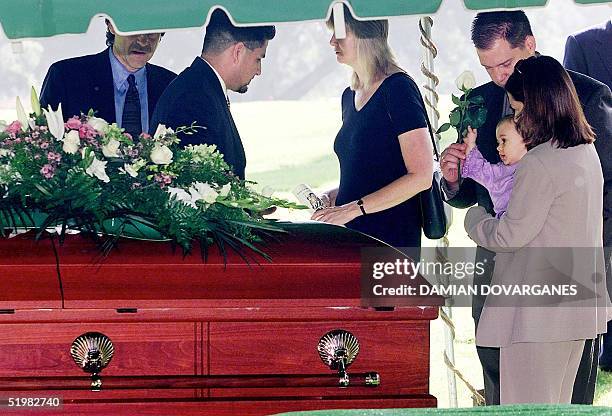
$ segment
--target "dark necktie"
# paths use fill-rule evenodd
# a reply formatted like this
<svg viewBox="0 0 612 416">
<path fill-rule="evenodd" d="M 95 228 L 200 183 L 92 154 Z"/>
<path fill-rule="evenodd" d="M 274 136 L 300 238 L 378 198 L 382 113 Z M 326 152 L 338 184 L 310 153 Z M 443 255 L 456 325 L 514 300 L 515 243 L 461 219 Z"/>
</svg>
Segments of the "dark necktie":
<svg viewBox="0 0 612 416">
<path fill-rule="evenodd" d="M 136 138 L 142 133 L 141 114 L 141 109 L 138 91 L 136 87 L 134 74 L 130 74 L 127 79 L 129 86 L 126 95 L 123 109 L 122 120 L 122 128 L 134 138 Z"/>
</svg>

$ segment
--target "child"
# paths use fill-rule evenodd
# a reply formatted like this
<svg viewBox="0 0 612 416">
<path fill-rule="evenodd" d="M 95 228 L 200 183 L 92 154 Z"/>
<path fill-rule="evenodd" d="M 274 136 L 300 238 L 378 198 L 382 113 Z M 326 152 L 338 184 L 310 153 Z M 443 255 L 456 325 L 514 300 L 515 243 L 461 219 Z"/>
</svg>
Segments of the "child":
<svg viewBox="0 0 612 416">
<path fill-rule="evenodd" d="M 508 116 L 501 119 L 496 128 L 496 133 L 498 144 L 497 148 L 502 162 L 495 164 L 489 163 L 482 155 L 476 146 L 477 131 L 468 127 L 468 134 L 464 141 L 467 145 L 466 158 L 461 169 L 461 173 L 464 178 L 471 178 L 486 188 L 491 198 L 498 219 L 507 209 L 513 185 L 513 176 L 517 166 L 517 162 L 528 152 L 522 138 L 517 131 L 513 116 Z"/>
</svg>

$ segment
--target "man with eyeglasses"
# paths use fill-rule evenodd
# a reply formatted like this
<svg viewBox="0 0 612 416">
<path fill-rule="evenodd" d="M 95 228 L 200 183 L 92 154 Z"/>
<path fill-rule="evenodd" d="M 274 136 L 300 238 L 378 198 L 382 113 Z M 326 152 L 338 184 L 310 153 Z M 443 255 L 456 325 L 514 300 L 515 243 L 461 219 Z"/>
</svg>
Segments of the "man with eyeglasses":
<svg viewBox="0 0 612 416">
<path fill-rule="evenodd" d="M 135 138 L 143 132 L 148 132 L 150 119 L 159 98 L 170 82 L 175 78 L 176 74 L 162 67 L 148 63 L 155 51 L 163 34 L 154 33 L 126 36 L 119 35 L 111 22 L 106 20 L 107 30 L 106 37 L 107 49 L 97 54 L 71 58 L 51 64 L 43 83 L 40 100 L 43 107 L 51 105 L 54 110 L 61 102 L 64 119 L 87 112 L 91 109 L 96 110 L 96 116 L 104 119 L 110 123 L 116 123 Z"/>
<path fill-rule="evenodd" d="M 524 11 L 499 11 L 478 13 L 472 24 L 471 37 L 481 64 L 489 74 L 492 81 L 474 89 L 473 94 L 483 96 L 487 109 L 486 123 L 478 129 L 477 145 L 483 156 L 491 163 L 499 163 L 495 127 L 500 119 L 513 113 L 508 97 L 503 88 L 519 60 L 527 58 L 536 54 L 536 41 Z M 608 87 L 590 78 L 568 70 L 577 91 L 587 120 L 597 135 L 595 145 L 601 161 L 605 180 L 604 191 L 604 243 L 610 243 L 612 231 L 612 122 L 612 95 Z M 456 208 L 466 208 L 477 203 L 494 216 L 493 205 L 486 189 L 472 180 L 460 178 L 458 162 L 465 159 L 465 143 L 455 143 L 441 153 L 441 167 L 444 179 L 442 183 L 447 203 Z M 574 385 L 572 404 L 593 404 L 597 367 L 598 341 L 588 340 L 585 344 L 585 349 Z M 486 405 L 500 404 L 499 363 L 499 347 L 476 347 L 483 369 Z M 478 246 L 476 261 L 486 265 L 485 273 L 474 276 L 474 285 L 490 285 L 494 267 L 494 253 Z M 477 328 L 485 296 L 473 296 L 472 314 Z"/>
</svg>

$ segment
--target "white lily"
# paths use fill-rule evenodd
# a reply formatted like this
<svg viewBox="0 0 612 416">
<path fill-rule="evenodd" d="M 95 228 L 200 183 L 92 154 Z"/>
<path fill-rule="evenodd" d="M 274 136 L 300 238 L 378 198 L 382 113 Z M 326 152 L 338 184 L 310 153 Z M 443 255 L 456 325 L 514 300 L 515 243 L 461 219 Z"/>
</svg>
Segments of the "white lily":
<svg viewBox="0 0 612 416">
<path fill-rule="evenodd" d="M 168 128 L 163 124 L 159 124 L 153 136 L 155 140 L 158 140 L 162 138 L 166 135 L 169 134 L 173 134 L 174 132 L 172 128 Z"/>
<path fill-rule="evenodd" d="M 197 208 L 195 201 L 191 195 L 183 189 L 179 188 L 172 187 L 168 187 L 167 192 L 172 196 L 178 201 L 182 202 L 187 205 L 194 207 L 192 208 Z"/>
<path fill-rule="evenodd" d="M 31 105 L 33 110 L 37 117 L 41 115 L 41 110 L 40 103 L 36 89 L 32 85 L 30 98 L 31 100 Z"/>
<path fill-rule="evenodd" d="M 106 173 L 106 169 L 107 161 L 101 161 L 94 157 L 90 166 L 86 169 L 86 173 L 91 176 L 94 176 L 106 183 L 110 182 L 110 179 Z"/>
<path fill-rule="evenodd" d="M 25 132 L 30 124 L 29 122 L 29 118 L 26 113 L 21 102 L 19 97 L 16 97 L 16 107 L 17 117 L 21 125 L 21 129 Z"/>
<path fill-rule="evenodd" d="M 200 182 L 196 182 L 189 188 L 189 192 L 194 200 L 202 200 L 209 204 L 213 204 L 216 200 L 219 195 L 209 184 Z"/>
<path fill-rule="evenodd" d="M 476 82 L 474 74 L 471 71 L 467 70 L 463 72 L 457 77 L 457 78 L 455 82 L 457 87 L 461 90 L 463 91 L 469 89 L 471 89 L 475 86 Z"/>
<path fill-rule="evenodd" d="M 133 165 L 129 164 L 124 164 L 124 166 L 123 168 L 119 168 L 119 171 L 122 173 L 130 175 L 132 177 L 136 177 L 138 174 L 137 170 L 134 169 Z"/>
<path fill-rule="evenodd" d="M 60 103 L 57 110 L 53 111 L 50 105 L 48 106 L 48 110 L 42 109 L 43 112 L 47 121 L 47 124 L 50 132 L 56 139 L 61 140 L 63 139 L 65 130 L 63 116 L 61 107 L 61 103 Z"/>
<path fill-rule="evenodd" d="M 219 191 L 219 195 L 224 198 L 227 197 L 231 189 L 231 184 L 227 183 L 229 184 L 224 185 Z"/>
<path fill-rule="evenodd" d="M 105 157 L 110 158 L 120 157 L 121 155 L 119 150 L 120 144 L 120 142 L 115 139 L 111 139 L 108 143 L 102 146 L 102 152 Z"/>
</svg>

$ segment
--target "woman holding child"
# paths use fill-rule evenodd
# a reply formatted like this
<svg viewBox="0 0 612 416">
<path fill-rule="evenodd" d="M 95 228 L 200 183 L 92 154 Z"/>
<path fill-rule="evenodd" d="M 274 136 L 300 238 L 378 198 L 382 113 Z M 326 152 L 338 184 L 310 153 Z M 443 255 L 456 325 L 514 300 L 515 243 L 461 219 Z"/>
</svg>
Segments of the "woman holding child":
<svg viewBox="0 0 612 416">
<path fill-rule="evenodd" d="M 506 85 L 512 107 L 515 111 L 515 119 L 503 119 L 497 127 L 498 147 L 503 164 L 486 166 L 473 142 L 476 132 L 470 132 L 468 146 L 471 150 L 464 165 L 464 175 L 473 176 L 478 164 L 486 168 L 474 178 L 490 190 L 497 216 L 493 217 L 481 207 L 471 208 L 466 215 L 465 224 L 467 232 L 476 243 L 497 253 L 492 284 L 530 288 L 560 285 L 574 287 L 558 296 L 527 296 L 525 292 L 518 296 L 505 298 L 488 296 L 477 329 L 476 344 L 482 347 L 500 347 L 500 375 L 501 403 L 569 403 L 585 340 L 593 338 L 606 331 L 608 297 L 605 289 L 602 237 L 603 176 L 595 148 L 593 131 L 586 121 L 571 79 L 559 63 L 550 57 L 538 56 L 518 62 Z"/>
</svg>

